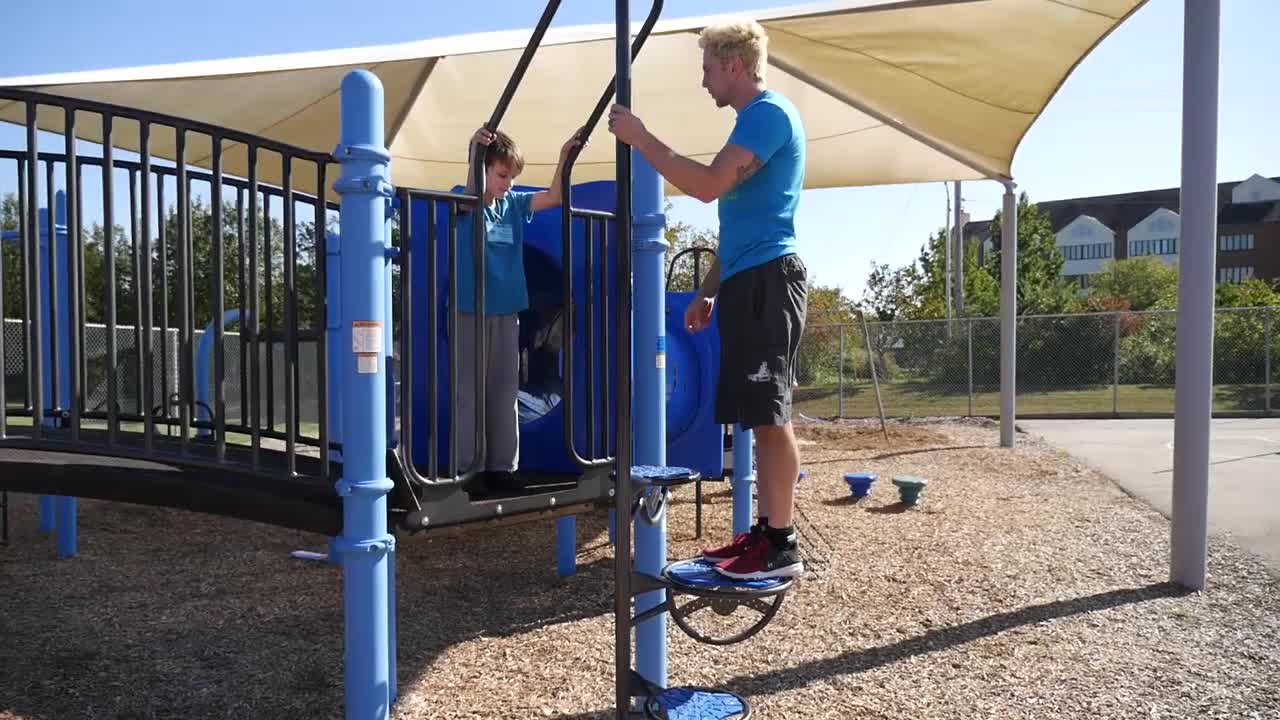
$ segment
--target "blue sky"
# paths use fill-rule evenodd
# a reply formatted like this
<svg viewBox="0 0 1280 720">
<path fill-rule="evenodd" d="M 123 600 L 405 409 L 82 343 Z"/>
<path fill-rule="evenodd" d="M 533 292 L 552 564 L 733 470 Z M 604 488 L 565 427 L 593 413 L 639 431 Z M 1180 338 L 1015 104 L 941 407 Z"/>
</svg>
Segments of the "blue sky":
<svg viewBox="0 0 1280 720">
<path fill-rule="evenodd" d="M 439 0 L 387 0 L 371 5 L 323 0 L 305 2 L 226 0 L 211 5 L 134 0 L 128 3 L 47 0 L 43 3 L 19 3 L 5 11 L 6 31 L 0 58 L 0 77 L 379 44 L 470 32 L 532 27 L 543 5 L 536 0 L 493 0 L 483 6 Z M 1178 186 L 1180 170 L 1182 0 L 1152 0 L 1080 65 L 1025 139 L 1015 158 L 1014 173 L 1021 188 L 1039 200 Z M 841 285 L 850 296 L 857 298 L 872 262 L 909 263 L 930 233 L 941 227 L 947 205 L 942 183 L 805 192 L 798 219 L 801 249 L 818 282 Z M 1240 180 L 1253 173 L 1280 176 L 1280 145 L 1274 138 L 1280 124 L 1280 95 L 1274 91 L 1280 58 L 1274 30 L 1280 26 L 1280 3 L 1275 0 L 1222 0 L 1221 90 L 1218 180 Z M 666 0 L 666 18 L 788 4 L 786 0 Z M 989 219 L 1000 204 L 1001 187 L 991 181 L 963 184 L 965 207 L 975 219 Z M 556 23 L 611 22 L 613 3 L 603 0 L 564 0 Z M 715 206 L 677 198 L 672 218 L 703 226 L 715 226 Z M 648 4 L 635 0 L 637 21 Z"/>
</svg>

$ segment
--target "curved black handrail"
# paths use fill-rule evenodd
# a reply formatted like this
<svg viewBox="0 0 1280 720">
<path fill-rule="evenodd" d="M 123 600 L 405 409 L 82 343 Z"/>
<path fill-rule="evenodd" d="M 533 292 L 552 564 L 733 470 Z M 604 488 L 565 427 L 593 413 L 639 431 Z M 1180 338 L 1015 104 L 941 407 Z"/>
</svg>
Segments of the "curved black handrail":
<svg viewBox="0 0 1280 720">
<path fill-rule="evenodd" d="M 488 350 L 485 334 L 481 329 L 485 315 L 485 262 L 484 257 L 485 227 L 483 216 L 485 189 L 485 165 L 483 152 L 471 152 L 469 144 L 473 190 L 476 196 L 472 226 L 473 262 L 475 276 L 473 306 L 478 329 L 474 334 L 478 367 L 486 367 Z M 493 112 L 483 127 L 492 132 L 497 130 L 560 4 L 560 0 L 549 0 Z M 471 429 L 475 435 L 475 455 L 469 459 L 470 464 L 485 457 L 487 447 L 486 428 L 486 388 L 482 375 L 478 374 L 475 389 L 475 427 Z M 456 282 L 450 281 L 450 319 L 456 318 L 457 310 Z M 451 404 L 450 417 L 451 437 L 455 434 L 452 429 L 457 427 L 457 402 Z M 456 363 L 450 365 L 450 388 L 457 388 Z M 457 458 L 452 457 L 455 480 L 459 475 Z M 451 339 L 456 337 L 456 323 L 451 323 Z"/>
<path fill-rule="evenodd" d="M 566 449 L 571 459 L 582 468 L 605 466 L 614 461 L 612 457 L 586 459 L 577 451 L 574 433 L 574 408 L 573 349 L 576 324 L 573 301 L 573 284 L 572 219 L 574 214 L 587 217 L 587 240 L 590 247 L 590 213 L 572 208 L 571 172 L 583 146 L 578 144 L 570 150 L 561 172 L 561 206 L 563 297 L 565 329 L 563 335 L 565 339 L 562 350 L 564 389 L 562 400 L 564 407 L 563 421 Z M 650 12 L 632 44 L 631 53 L 632 62 L 637 57 L 662 12 L 664 0 L 654 0 Z M 589 137 L 603 115 L 615 91 L 617 80 L 616 76 L 610 82 L 591 114 L 581 133 L 583 138 Z M 593 391 L 588 391 L 589 433 L 596 416 Z M 589 289 L 593 286 L 590 248 L 588 250 L 586 274 Z M 593 318 L 593 302 L 587 302 L 587 327 L 590 334 Z M 622 218 L 620 213 L 614 213 L 615 222 L 629 222 L 629 218 Z M 623 277 L 619 283 L 619 289 L 628 287 L 629 279 Z M 588 360 L 590 360 L 592 342 L 587 342 Z M 629 358 L 618 357 L 617 362 L 629 362 Z M 606 381 L 604 391 L 607 400 L 609 387 Z M 619 252 L 630 252 L 619 244 Z M 620 434 L 627 429 L 619 427 Z M 618 388 L 619 393 L 625 392 L 623 388 Z"/>
<path fill-rule="evenodd" d="M 677 262 L 683 257 L 688 254 L 694 254 L 695 271 L 694 272 L 694 290 L 697 290 L 701 280 L 701 264 L 699 259 L 702 254 L 711 254 L 714 258 L 718 256 L 717 250 L 709 247 L 695 246 L 686 249 L 676 254 L 671 260 L 668 265 L 664 285 L 665 291 L 670 292 L 671 281 L 674 275 L 674 270 Z"/>
</svg>

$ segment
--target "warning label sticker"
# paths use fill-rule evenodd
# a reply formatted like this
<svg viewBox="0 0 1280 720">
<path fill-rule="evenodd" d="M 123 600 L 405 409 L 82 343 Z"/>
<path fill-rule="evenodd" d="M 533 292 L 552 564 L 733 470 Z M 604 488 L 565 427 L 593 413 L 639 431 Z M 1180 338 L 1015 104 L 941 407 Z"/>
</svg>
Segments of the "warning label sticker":
<svg viewBox="0 0 1280 720">
<path fill-rule="evenodd" d="M 357 356 L 357 374 L 377 374 L 379 366 L 379 356 L 376 354 L 361 354 Z"/>
<path fill-rule="evenodd" d="M 383 352 L 383 332 L 382 323 L 378 321 L 352 321 L 352 352 L 358 354 L 377 354 Z"/>
</svg>

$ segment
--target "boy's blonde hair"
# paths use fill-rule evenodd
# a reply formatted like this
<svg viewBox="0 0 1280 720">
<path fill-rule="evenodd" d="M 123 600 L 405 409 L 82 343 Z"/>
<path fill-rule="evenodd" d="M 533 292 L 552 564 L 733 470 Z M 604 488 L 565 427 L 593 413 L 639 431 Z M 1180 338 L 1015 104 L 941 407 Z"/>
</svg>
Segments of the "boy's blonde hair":
<svg viewBox="0 0 1280 720">
<path fill-rule="evenodd" d="M 745 20 L 706 27 L 700 34 L 699 47 L 710 51 L 712 55 L 724 61 L 737 57 L 743 60 L 745 68 L 756 82 L 764 82 L 768 40 L 766 32 L 760 24 L 753 20 Z"/>
</svg>

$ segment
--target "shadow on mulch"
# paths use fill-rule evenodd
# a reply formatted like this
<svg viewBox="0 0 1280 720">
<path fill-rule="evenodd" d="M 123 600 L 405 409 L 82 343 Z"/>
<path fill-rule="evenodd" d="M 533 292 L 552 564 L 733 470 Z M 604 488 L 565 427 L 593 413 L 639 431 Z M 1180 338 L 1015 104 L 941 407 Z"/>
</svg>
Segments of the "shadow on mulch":
<svg viewBox="0 0 1280 720">
<path fill-rule="evenodd" d="M 118 506 L 97 517 L 93 502 L 81 501 L 80 556 L 66 561 L 53 558 L 53 540 L 35 532 L 35 498 L 15 501 L 11 545 L 0 550 L 0 718 L 63 720 L 70 718 L 338 718 L 343 713 L 343 601 L 341 568 L 290 559 L 290 550 L 323 548 L 323 537 L 161 509 Z M 538 522 L 493 533 L 434 538 L 398 537 L 398 677 L 402 685 L 422 676 L 449 647 L 481 637 L 502 637 L 612 613 L 612 596 L 583 589 L 597 586 L 614 571 L 608 555 L 580 565 L 576 576 L 556 577 L 552 522 Z M 580 540 L 605 532 L 604 514 L 578 516 Z M 180 533 L 180 548 L 167 540 Z"/>
<path fill-rule="evenodd" d="M 1158 599 L 1184 597 L 1195 593 L 1173 583 L 1163 582 L 1139 587 L 1118 589 L 1077 598 L 1029 606 L 1018 610 L 996 614 L 966 623 L 934 630 L 888 645 L 851 651 L 835 657 L 818 660 L 779 670 L 767 670 L 730 679 L 718 687 L 747 698 L 768 695 L 804 687 L 825 681 L 833 677 L 860 673 L 972 642 L 1021 627 Z M 614 717 L 611 708 L 585 713 L 555 716 L 555 720 L 597 720 Z"/>
</svg>

